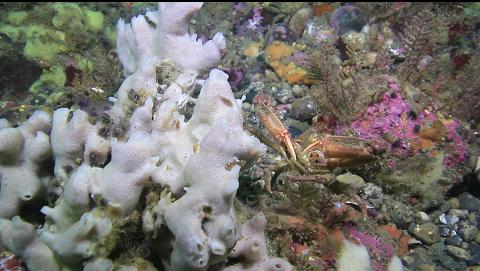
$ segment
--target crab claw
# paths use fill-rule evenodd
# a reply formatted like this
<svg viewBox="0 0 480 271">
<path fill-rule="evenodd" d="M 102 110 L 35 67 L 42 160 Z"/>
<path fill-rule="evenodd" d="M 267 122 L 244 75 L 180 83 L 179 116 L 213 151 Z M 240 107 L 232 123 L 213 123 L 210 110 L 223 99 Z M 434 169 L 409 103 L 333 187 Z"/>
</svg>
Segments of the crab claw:
<svg viewBox="0 0 480 271">
<path fill-rule="evenodd" d="M 283 141 L 287 147 L 287 149 L 289 153 L 294 160 L 297 160 L 295 151 L 293 145 L 293 144 L 289 135 L 288 132 L 283 136 Z"/>
<path fill-rule="evenodd" d="M 290 135 L 288 131 L 284 126 L 274 111 L 272 104 L 272 100 L 270 96 L 266 94 L 257 94 L 254 100 L 254 104 L 257 108 L 257 112 L 260 120 L 265 127 L 271 135 L 278 143 L 282 142 L 286 145 L 288 152 L 293 159 L 297 160 L 296 154 L 291 139 Z"/>
</svg>

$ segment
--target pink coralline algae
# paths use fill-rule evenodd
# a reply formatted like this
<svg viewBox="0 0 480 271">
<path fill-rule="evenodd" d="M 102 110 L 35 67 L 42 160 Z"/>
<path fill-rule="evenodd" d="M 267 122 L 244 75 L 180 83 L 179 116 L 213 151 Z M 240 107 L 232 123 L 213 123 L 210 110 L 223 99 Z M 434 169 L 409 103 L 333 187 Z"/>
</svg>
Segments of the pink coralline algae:
<svg viewBox="0 0 480 271">
<path fill-rule="evenodd" d="M 385 93 L 380 102 L 369 107 L 360 119 L 355 120 L 351 125 L 351 127 L 358 136 L 365 139 L 383 139 L 386 134 L 392 135 L 390 137 L 397 139 L 392 143 L 392 151 L 395 155 L 402 156 L 407 156 L 411 154 L 409 144 L 410 140 L 416 137 L 415 128 L 420 119 L 414 120 L 408 117 L 409 112 L 412 112 L 412 108 L 411 104 L 404 100 L 399 94 L 393 93 L 394 94 Z M 423 114 L 418 117 L 423 117 Z"/>
<path fill-rule="evenodd" d="M 457 120 L 453 120 L 445 125 L 446 131 L 446 136 L 447 140 L 452 142 L 453 145 L 446 147 L 452 149 L 444 158 L 443 163 L 445 166 L 450 168 L 455 167 L 464 162 L 467 158 L 467 152 L 465 144 L 461 137 L 457 132 L 457 130 L 459 123 Z"/>
<path fill-rule="evenodd" d="M 426 149 L 433 147 L 444 147 L 445 152 L 444 165 L 450 168 L 455 167 L 464 162 L 467 154 L 465 144 L 461 137 L 457 132 L 458 124 L 458 120 L 440 120 L 437 114 L 426 109 L 416 114 L 412 106 L 409 102 L 402 98 L 399 92 L 385 93 L 379 102 L 369 106 L 362 116 L 353 122 L 350 127 L 354 134 L 364 139 L 379 140 L 390 144 L 391 153 L 395 156 L 402 158 L 410 157 L 425 149 L 421 143 L 423 141 L 433 142 Z M 422 135 L 423 130 L 434 129 L 429 127 L 434 127 L 436 122 L 440 129 L 444 134 L 443 138 L 436 140 L 431 140 Z M 398 86 L 393 83 L 388 85 L 390 89 L 397 90 Z M 442 142 L 446 144 L 434 144 Z"/>
<path fill-rule="evenodd" d="M 363 245 L 368 249 L 370 257 L 372 261 L 373 267 L 375 271 L 380 271 L 384 270 L 384 267 L 388 261 L 394 254 L 394 249 L 392 245 L 387 243 L 382 242 L 379 238 L 373 235 L 359 231 L 354 226 L 350 225 L 345 228 L 347 238 L 355 241 Z"/>
</svg>

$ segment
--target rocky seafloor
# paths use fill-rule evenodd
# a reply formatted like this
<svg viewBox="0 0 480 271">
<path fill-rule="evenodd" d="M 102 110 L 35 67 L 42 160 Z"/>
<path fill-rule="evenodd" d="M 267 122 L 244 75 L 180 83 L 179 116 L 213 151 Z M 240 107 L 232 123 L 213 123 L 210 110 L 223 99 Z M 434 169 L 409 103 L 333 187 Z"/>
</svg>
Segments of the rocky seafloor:
<svg viewBox="0 0 480 271">
<path fill-rule="evenodd" d="M 269 250 L 275 255 L 286 259 L 299 270 L 335 270 L 343 240 L 351 240 L 366 247 L 370 256 L 372 271 L 385 270 L 390 258 L 395 254 L 400 258 L 405 270 L 480 270 L 480 52 L 480 5 L 475 3 L 312 3 L 206 3 L 191 19 L 190 30 L 206 41 L 218 32 L 224 33 L 227 42 L 219 68 L 227 73 L 235 98 L 242 99 L 245 128 L 269 146 L 269 152 L 249 168 L 241 171 L 237 202 L 252 210 L 265 212 Z M 106 99 L 115 93 L 123 79 L 122 68 L 115 47 L 115 24 L 119 18 L 130 18 L 156 8 L 154 3 L 0 3 L 0 117 L 12 123 L 23 123 L 37 108 L 50 112 L 62 107 L 80 108 L 97 119 L 110 107 Z M 255 98 L 266 94 L 271 100 L 272 112 L 283 124 L 292 140 L 304 147 L 328 135 L 353 137 L 373 143 L 381 150 L 372 161 L 355 166 L 340 166 L 318 173 L 319 163 L 308 158 L 302 171 L 288 162 L 291 158 L 282 142 L 275 140 L 259 117 L 259 107 Z M 23 262 L 4 249 L 0 270 L 20 270 Z M 41 225 L 44 218 L 36 217 L 29 220 Z M 186 116 L 192 115 L 193 105 L 187 105 Z M 23 210 L 25 218 L 37 211 Z M 160 73 L 156 76 L 168 82 L 168 76 Z M 312 140 L 304 134 L 315 134 Z"/>
</svg>

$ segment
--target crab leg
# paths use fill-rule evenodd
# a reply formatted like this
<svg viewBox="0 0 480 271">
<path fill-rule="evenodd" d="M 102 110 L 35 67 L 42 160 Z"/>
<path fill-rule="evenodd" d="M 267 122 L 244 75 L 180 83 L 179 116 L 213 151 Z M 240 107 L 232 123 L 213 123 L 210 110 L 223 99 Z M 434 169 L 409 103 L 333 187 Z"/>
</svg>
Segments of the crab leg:
<svg viewBox="0 0 480 271">
<path fill-rule="evenodd" d="M 273 110 L 265 103 L 259 103 L 259 107 L 258 114 L 259 118 L 262 123 L 272 136 L 277 142 L 283 142 L 286 146 L 289 153 L 294 160 L 297 160 L 296 155 L 290 135 L 288 131 L 284 126 Z"/>
<path fill-rule="evenodd" d="M 318 174 L 316 175 L 296 176 L 285 176 L 284 178 L 289 181 L 300 182 L 312 182 L 327 183 L 331 182 L 332 178 L 334 178 L 330 175 L 326 174 Z"/>
<path fill-rule="evenodd" d="M 322 144 L 321 140 L 318 140 L 316 141 L 305 148 L 302 153 L 305 153 L 319 145 L 323 145 Z"/>
<path fill-rule="evenodd" d="M 314 148 L 319 147 L 321 151 L 325 153 L 326 156 L 334 158 L 353 158 L 357 159 L 362 158 L 373 158 L 371 153 L 366 146 L 366 142 L 364 140 L 353 137 L 343 136 L 328 136 L 315 142 L 306 147 L 303 152 L 304 153 Z"/>
</svg>

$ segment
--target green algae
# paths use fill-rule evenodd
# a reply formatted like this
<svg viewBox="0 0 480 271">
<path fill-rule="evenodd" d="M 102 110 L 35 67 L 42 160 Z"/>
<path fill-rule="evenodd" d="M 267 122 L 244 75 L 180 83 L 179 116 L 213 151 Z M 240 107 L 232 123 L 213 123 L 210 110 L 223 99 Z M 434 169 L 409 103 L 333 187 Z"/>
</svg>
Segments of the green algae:
<svg viewBox="0 0 480 271">
<path fill-rule="evenodd" d="M 101 31 L 104 27 L 104 23 L 105 19 L 103 13 L 96 11 L 86 10 L 84 11 L 85 17 L 85 24 L 88 29 L 92 31 L 97 32 Z"/>
<path fill-rule="evenodd" d="M 59 53 L 66 52 L 67 48 L 65 42 L 65 36 L 64 32 L 48 29 L 42 26 L 33 25 L 28 27 L 24 28 L 24 32 L 26 37 L 26 41 L 24 49 L 24 54 L 26 58 L 31 60 L 36 59 L 47 61 L 49 63 L 56 63 L 56 58 Z"/>
<path fill-rule="evenodd" d="M 64 86 L 66 82 L 66 76 L 64 71 L 62 67 L 60 66 L 56 66 L 48 70 L 44 70 L 42 74 L 38 80 L 34 82 L 30 88 L 30 91 L 33 93 L 39 94 L 44 91 L 45 87 L 55 88 L 59 88 Z"/>
</svg>

